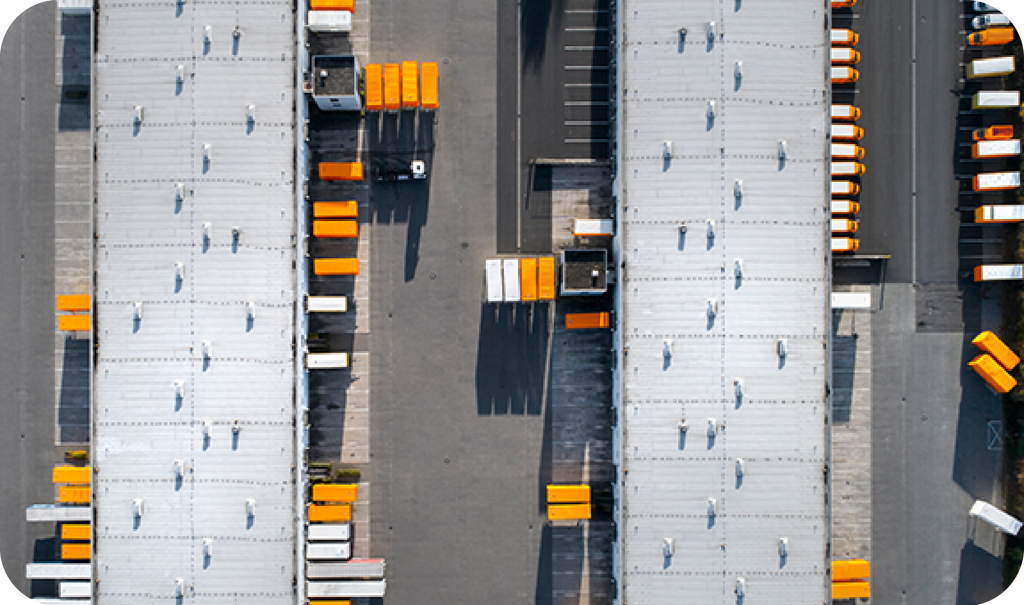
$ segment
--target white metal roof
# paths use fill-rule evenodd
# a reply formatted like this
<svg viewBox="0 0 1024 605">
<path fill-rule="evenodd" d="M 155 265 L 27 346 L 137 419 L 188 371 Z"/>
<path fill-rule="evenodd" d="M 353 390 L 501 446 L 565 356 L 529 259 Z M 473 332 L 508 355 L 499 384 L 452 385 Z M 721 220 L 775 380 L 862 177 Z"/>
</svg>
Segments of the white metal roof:
<svg viewBox="0 0 1024 605">
<path fill-rule="evenodd" d="M 95 603 L 166 603 L 175 598 L 175 580 L 182 577 L 189 602 L 220 603 L 256 598 L 260 603 L 294 603 L 296 574 L 295 378 L 293 348 L 295 303 L 295 19 L 290 2 L 241 1 L 229 3 L 99 3 L 95 60 L 96 336 L 99 346 L 94 376 L 95 554 Z M 136 498 L 145 503 L 141 519 L 132 514 Z M 175 460 L 183 460 L 184 480 L 176 480 Z M 212 539 L 212 556 L 204 557 L 203 539 Z M 255 516 L 246 515 L 248 499 L 256 500 Z M 255 105 L 255 123 L 247 120 L 247 106 Z M 204 340 L 212 344 L 212 356 L 203 358 Z M 176 183 L 183 183 L 183 200 L 176 200 Z M 176 397 L 175 381 L 181 381 L 183 397 Z M 136 319 L 136 302 L 142 302 L 142 319 Z M 249 319 L 248 303 L 255 303 L 255 318 Z M 176 278 L 176 263 L 184 269 L 181 281 Z M 203 40 L 208 25 L 212 42 Z"/>
<path fill-rule="evenodd" d="M 827 545 L 830 531 L 825 470 L 829 455 L 828 402 L 830 295 L 829 270 L 829 38 L 827 4 L 809 0 L 781 0 L 772 3 L 652 0 L 636 0 L 622 9 L 621 81 L 619 170 L 622 201 L 620 241 L 624 271 L 620 292 L 622 354 L 619 367 L 622 386 L 621 461 L 622 601 L 631 605 L 691 603 L 733 605 L 737 578 L 745 579 L 746 599 L 756 603 L 819 604 L 829 600 Z M 673 141 L 673 157 L 667 161 L 661 156 L 665 140 Z M 674 556 L 663 556 L 663 539 L 673 539 Z M 788 556 L 779 556 L 779 539 L 788 538 Z M 718 425 L 714 439 L 706 435 L 710 418 Z M 718 314 L 709 319 L 708 299 L 717 302 Z M 717 515 L 708 516 L 709 498 L 716 499 Z M 708 23 L 714 20 L 714 43 L 708 43 Z M 744 476 L 737 477 L 736 464 L 744 459 Z M 714 239 L 708 238 L 708 220 L 714 220 Z M 785 359 L 779 357 L 779 340 L 785 340 Z M 780 159 L 780 141 L 786 141 L 785 161 Z M 680 44 L 680 27 L 686 27 L 685 44 Z M 709 120 L 709 101 L 714 101 L 714 118 Z"/>
</svg>

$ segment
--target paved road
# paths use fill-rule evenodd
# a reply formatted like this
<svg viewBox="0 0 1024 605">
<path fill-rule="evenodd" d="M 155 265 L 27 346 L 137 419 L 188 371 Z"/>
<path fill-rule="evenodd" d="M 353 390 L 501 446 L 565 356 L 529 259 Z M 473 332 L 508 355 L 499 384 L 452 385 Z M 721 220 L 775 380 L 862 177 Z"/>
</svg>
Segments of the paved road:
<svg viewBox="0 0 1024 605">
<path fill-rule="evenodd" d="M 49 480 L 49 470 L 60 454 L 54 443 L 54 148 L 56 88 L 54 70 L 55 4 L 48 2 L 31 7 L 9 28 L 0 51 L 0 152 L 0 300 L 0 322 L 5 336 L 0 342 L 0 399 L 4 421 L 0 425 L 0 485 L 0 533 L 4 568 L 15 585 L 25 593 L 46 590 L 46 585 L 31 586 L 24 578 L 24 564 L 32 559 L 54 560 L 53 524 L 26 524 L 24 511 L 27 504 L 53 502 L 53 489 Z"/>
<path fill-rule="evenodd" d="M 853 102 L 862 108 L 866 173 L 862 181 L 861 253 L 893 255 L 880 271 L 837 270 L 836 282 L 879 279 L 880 310 L 873 314 L 872 509 L 873 603 L 886 605 L 899 603 L 962 604 L 982 602 L 1000 593 L 1002 578 L 1001 541 L 988 529 L 969 522 L 966 512 L 975 498 L 999 501 L 1001 452 L 987 449 L 988 422 L 1001 420 L 1000 402 L 965 365 L 974 354 L 968 340 L 981 329 L 999 329 L 1000 317 L 994 289 L 983 289 L 957 276 L 974 262 L 959 256 L 979 253 L 978 247 L 957 241 L 961 233 L 957 173 L 966 167 L 958 163 L 958 121 L 962 3 L 902 1 L 858 4 L 855 18 L 836 10 L 834 27 L 850 27 L 861 34 L 861 77 L 854 95 L 837 90 L 834 102 Z M 972 230 L 970 237 L 990 237 Z"/>
</svg>

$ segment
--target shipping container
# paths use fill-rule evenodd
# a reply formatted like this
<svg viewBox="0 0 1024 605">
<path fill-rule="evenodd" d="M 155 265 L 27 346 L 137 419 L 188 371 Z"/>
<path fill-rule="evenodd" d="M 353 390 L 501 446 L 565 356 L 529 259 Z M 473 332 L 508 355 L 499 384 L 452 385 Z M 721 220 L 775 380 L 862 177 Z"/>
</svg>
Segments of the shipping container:
<svg viewBox="0 0 1024 605">
<path fill-rule="evenodd" d="M 831 155 L 833 159 L 843 159 L 860 160 L 864 158 L 865 152 L 863 148 L 855 144 L 849 143 L 831 143 Z"/>
<path fill-rule="evenodd" d="M 306 296 L 306 313 L 321 312 L 335 312 L 342 313 L 347 312 L 348 306 L 347 301 L 347 297 L 343 296 Z"/>
<path fill-rule="evenodd" d="M 555 258 L 552 256 L 544 256 L 539 258 L 538 265 L 538 299 L 544 301 L 551 301 L 555 299 L 556 283 Z"/>
<path fill-rule="evenodd" d="M 57 298 L 57 311 L 78 312 L 86 312 L 91 310 L 91 295 L 59 295 Z"/>
<path fill-rule="evenodd" d="M 966 71 L 966 75 L 968 79 L 975 79 L 987 77 L 996 77 L 1011 74 L 1015 71 L 1014 56 L 1003 56 L 980 59 L 975 59 L 968 64 Z"/>
<path fill-rule="evenodd" d="M 982 353 L 967 364 L 979 374 L 985 381 L 990 386 L 998 393 L 1003 394 L 1010 392 L 1016 386 L 1017 382 L 995 359 L 986 353 Z"/>
<path fill-rule="evenodd" d="M 980 223 L 1015 223 L 1024 221 L 1024 205 L 984 205 L 975 209 L 975 222 Z"/>
<path fill-rule="evenodd" d="M 349 364 L 349 358 L 347 353 L 343 352 L 330 352 L 326 353 L 306 353 L 306 369 L 310 370 L 317 369 L 341 369 L 348 368 Z"/>
<path fill-rule="evenodd" d="M 969 512 L 970 516 L 982 519 L 995 527 L 1001 531 L 1010 535 L 1018 535 L 1023 523 L 1003 511 L 984 501 L 980 500 L 976 500 Z"/>
<path fill-rule="evenodd" d="M 348 201 L 324 202 L 314 202 L 314 218 L 358 218 L 358 202 L 353 200 Z"/>
<path fill-rule="evenodd" d="M 414 109 L 418 107 L 420 103 L 419 88 L 419 64 L 415 61 L 403 61 L 400 65 L 402 85 L 401 83 L 402 108 L 407 109 Z"/>
<path fill-rule="evenodd" d="M 1014 127 L 1011 125 L 994 125 L 987 128 L 975 129 L 972 134 L 973 141 L 992 140 L 1008 140 L 1014 138 Z"/>
<path fill-rule="evenodd" d="M 972 145 L 972 157 L 975 159 L 988 159 L 1012 157 L 1019 156 L 1021 152 L 1020 139 L 1010 139 L 1007 140 L 978 141 Z"/>
<path fill-rule="evenodd" d="M 91 524 L 61 524 L 61 539 L 70 541 L 75 540 L 80 540 L 87 541 L 91 540 Z"/>
<path fill-rule="evenodd" d="M 973 271 L 974 281 L 994 281 L 1021 280 L 1024 275 L 1024 267 L 1020 264 L 994 264 L 990 265 L 980 265 L 975 267 Z"/>
<path fill-rule="evenodd" d="M 992 331 L 985 331 L 976 336 L 972 341 L 973 344 L 983 351 L 987 353 L 1008 371 L 1012 371 L 1020 362 L 1020 358 L 1000 339 Z"/>
<path fill-rule="evenodd" d="M 359 275 L 359 260 L 355 258 L 327 258 L 323 259 L 314 259 L 314 274 L 322 276 L 336 275 L 343 276 L 354 276 Z"/>
<path fill-rule="evenodd" d="M 358 485 L 354 484 L 314 484 L 312 487 L 312 493 L 311 500 L 318 502 L 352 502 L 356 501 L 358 492 Z"/>
<path fill-rule="evenodd" d="M 859 78 L 859 74 L 857 70 L 851 67 L 845 66 L 834 66 L 830 68 L 831 83 L 834 84 L 855 83 Z"/>
<path fill-rule="evenodd" d="M 831 251 L 835 253 L 856 252 L 859 248 L 859 242 L 856 238 L 842 237 L 833 237 L 831 240 Z"/>
<path fill-rule="evenodd" d="M 313 236 L 319 238 L 358 238 L 358 223 L 354 220 L 314 220 L 313 225 Z"/>
<path fill-rule="evenodd" d="M 973 179 L 972 184 L 973 191 L 978 192 L 1019 189 L 1020 185 L 1020 171 L 1012 171 L 1010 172 L 984 173 L 976 175 Z"/>
<path fill-rule="evenodd" d="M 861 117 L 861 110 L 853 105 L 845 104 L 833 104 L 831 107 L 831 116 L 833 120 L 846 121 L 855 121 Z"/>
<path fill-rule="evenodd" d="M 862 580 L 853 580 L 855 581 L 837 582 L 832 582 L 832 600 L 853 599 L 857 598 L 864 599 L 870 598 L 870 583 Z"/>
<path fill-rule="evenodd" d="M 310 543 L 306 545 L 306 559 L 311 561 L 314 560 L 347 560 L 351 558 L 351 542 L 321 542 L 319 543 Z"/>
<path fill-rule="evenodd" d="M 589 485 L 547 485 L 546 489 L 547 503 L 589 503 L 591 500 L 591 489 Z"/>
<path fill-rule="evenodd" d="M 972 99 L 972 109 L 996 109 L 1017 108 L 1020 104 L 1020 95 L 1019 91 L 984 91 L 975 93 Z"/>
</svg>

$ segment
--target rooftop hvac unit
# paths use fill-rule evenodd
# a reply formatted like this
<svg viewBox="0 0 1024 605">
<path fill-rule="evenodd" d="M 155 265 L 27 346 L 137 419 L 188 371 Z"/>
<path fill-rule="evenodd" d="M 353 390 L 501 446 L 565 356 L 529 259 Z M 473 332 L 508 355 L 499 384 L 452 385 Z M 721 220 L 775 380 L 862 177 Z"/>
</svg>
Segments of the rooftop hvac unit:
<svg viewBox="0 0 1024 605">
<path fill-rule="evenodd" d="M 173 469 L 176 479 L 182 479 L 184 475 L 184 461 L 181 459 L 176 459 L 173 463 Z"/>
<path fill-rule="evenodd" d="M 144 108 L 140 105 L 134 105 L 134 120 L 135 124 L 141 124 L 144 118 Z"/>
<path fill-rule="evenodd" d="M 239 243 L 241 231 L 239 227 L 233 226 L 231 229 L 232 240 L 235 244 Z"/>
<path fill-rule="evenodd" d="M 737 477 L 743 477 L 745 474 L 745 460 L 742 458 L 736 458 L 736 468 L 735 472 Z"/>
<path fill-rule="evenodd" d="M 707 106 L 706 111 L 707 119 L 712 120 L 715 118 L 716 105 L 715 100 L 707 100 Z"/>
<path fill-rule="evenodd" d="M 180 64 L 175 67 L 176 81 L 183 84 L 185 75 L 184 72 L 184 65 Z"/>
<path fill-rule="evenodd" d="M 672 557 L 674 554 L 674 538 L 664 538 L 662 545 L 662 553 L 664 557 Z"/>
<path fill-rule="evenodd" d="M 713 437 L 717 434 L 718 426 L 717 420 L 714 418 L 709 418 L 707 428 L 707 436 Z"/>
<path fill-rule="evenodd" d="M 740 378 L 735 378 L 734 383 L 735 397 L 740 398 L 744 396 L 744 379 Z"/>
<path fill-rule="evenodd" d="M 670 339 L 666 339 L 663 344 L 663 357 L 667 359 L 671 358 L 673 354 L 673 341 Z"/>
<path fill-rule="evenodd" d="M 743 183 L 742 179 L 735 179 L 734 184 L 734 197 L 743 197 Z"/>
<path fill-rule="evenodd" d="M 181 400 L 184 395 L 184 384 L 182 379 L 178 379 L 173 381 L 174 395 L 177 400 Z"/>
<path fill-rule="evenodd" d="M 211 45 L 213 41 L 212 34 L 212 25 L 204 25 L 204 43 L 207 45 Z"/>
<path fill-rule="evenodd" d="M 248 518 L 254 518 L 256 511 L 256 500 L 251 498 L 245 500 L 245 513 Z"/>
<path fill-rule="evenodd" d="M 238 39 L 242 37 L 243 33 L 239 26 L 236 25 L 232 33 L 233 38 Z"/>
<path fill-rule="evenodd" d="M 203 538 L 203 555 L 207 558 L 211 558 L 213 553 L 213 540 L 210 538 Z"/>
<path fill-rule="evenodd" d="M 741 80 L 743 76 L 743 63 L 740 59 L 734 62 L 734 78 L 737 80 Z"/>
<path fill-rule="evenodd" d="M 707 513 L 709 517 L 717 516 L 718 508 L 717 503 L 717 499 L 713 497 L 709 497 L 707 505 Z"/>
<path fill-rule="evenodd" d="M 778 548 L 779 556 L 784 558 L 788 556 L 788 538 L 783 537 L 779 539 L 778 544 Z"/>
<path fill-rule="evenodd" d="M 250 321 L 254 321 L 256 314 L 256 303 L 251 301 L 247 303 L 247 319 Z"/>
<path fill-rule="evenodd" d="M 745 595 L 745 578 L 737 578 L 736 581 L 735 592 L 737 597 L 742 599 Z"/>
<path fill-rule="evenodd" d="M 778 144 L 778 151 L 779 159 L 783 160 L 787 159 L 788 155 L 788 144 L 787 140 L 780 140 Z"/>
<path fill-rule="evenodd" d="M 256 117 L 256 106 L 253 104 L 248 104 L 246 110 L 247 121 L 250 123 L 255 123 Z"/>
<path fill-rule="evenodd" d="M 202 353 L 204 359 L 212 359 L 213 348 L 212 341 L 208 340 L 204 340 L 202 343 Z"/>
<path fill-rule="evenodd" d="M 787 339 L 779 339 L 777 342 L 777 353 L 780 359 L 785 359 L 787 355 Z"/>
<path fill-rule="evenodd" d="M 144 500 L 140 498 L 132 499 L 132 513 L 134 518 L 141 518 L 144 514 Z"/>
<path fill-rule="evenodd" d="M 209 222 L 204 222 L 202 228 L 202 235 L 204 242 L 210 242 L 212 238 L 212 224 Z"/>
<path fill-rule="evenodd" d="M 687 225 L 684 223 L 680 223 L 678 226 L 678 231 L 680 235 L 687 233 L 688 229 Z"/>
<path fill-rule="evenodd" d="M 212 432 L 213 426 L 211 421 L 207 419 L 203 419 L 203 437 L 208 440 L 212 438 Z"/>
<path fill-rule="evenodd" d="M 715 21 L 710 21 L 707 26 L 707 37 L 709 41 L 713 42 L 716 37 L 716 25 Z"/>
<path fill-rule="evenodd" d="M 183 262 L 175 262 L 174 267 L 175 280 L 179 282 L 183 280 L 185 271 Z"/>
<path fill-rule="evenodd" d="M 179 182 L 180 183 L 175 183 L 175 192 L 177 201 L 182 201 L 184 198 L 184 184 Z"/>
<path fill-rule="evenodd" d="M 744 270 L 744 260 L 740 258 L 736 258 L 734 264 L 734 270 L 736 278 L 742 278 Z"/>
<path fill-rule="evenodd" d="M 175 586 L 175 597 L 183 597 L 185 591 L 184 578 L 177 578 L 174 580 Z"/>
<path fill-rule="evenodd" d="M 232 429 L 232 433 L 235 435 L 239 434 L 240 432 L 241 427 L 238 420 L 233 421 Z"/>
<path fill-rule="evenodd" d="M 667 159 L 671 159 L 672 155 L 672 140 L 665 140 L 663 143 L 663 158 L 667 160 Z"/>
<path fill-rule="evenodd" d="M 212 145 L 206 142 L 203 146 L 203 154 L 204 160 L 208 163 L 212 161 Z"/>
<path fill-rule="evenodd" d="M 714 298 L 708 298 L 706 302 L 706 313 L 709 319 L 714 319 L 718 312 L 718 301 Z"/>
<path fill-rule="evenodd" d="M 143 302 L 137 300 L 134 304 L 134 320 L 139 321 L 143 320 Z"/>
<path fill-rule="evenodd" d="M 707 235 L 708 239 L 715 239 L 715 219 L 708 219 L 707 224 Z"/>
<path fill-rule="evenodd" d="M 680 420 L 678 424 L 678 428 L 680 432 L 685 433 L 688 431 L 688 423 L 685 417 Z"/>
</svg>

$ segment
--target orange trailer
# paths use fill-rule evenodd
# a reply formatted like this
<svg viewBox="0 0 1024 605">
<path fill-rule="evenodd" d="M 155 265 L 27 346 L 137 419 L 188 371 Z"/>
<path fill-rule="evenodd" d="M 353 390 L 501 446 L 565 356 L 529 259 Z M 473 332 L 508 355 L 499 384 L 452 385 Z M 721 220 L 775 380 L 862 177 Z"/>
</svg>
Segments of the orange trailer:
<svg viewBox="0 0 1024 605">
<path fill-rule="evenodd" d="M 355 0 L 310 0 L 310 9 L 313 10 L 338 11 L 347 11 L 354 14 L 355 10 Z"/>
<path fill-rule="evenodd" d="M 384 108 L 383 98 L 382 67 L 380 64 L 368 64 L 365 69 L 365 76 L 366 104 L 367 109 L 373 111 L 378 111 Z"/>
<path fill-rule="evenodd" d="M 405 61 L 401 63 L 401 83 L 402 107 L 406 109 L 411 109 L 419 107 L 420 102 L 419 95 L 419 67 L 417 61 Z"/>
<path fill-rule="evenodd" d="M 91 524 L 63 524 L 61 527 L 61 540 L 82 540 L 87 541 L 91 540 Z"/>
<path fill-rule="evenodd" d="M 361 162 L 321 162 L 319 165 L 319 175 L 322 181 L 363 181 L 363 167 Z"/>
<path fill-rule="evenodd" d="M 62 315 L 58 316 L 58 330 L 63 331 L 91 331 L 91 315 Z"/>
<path fill-rule="evenodd" d="M 550 504 L 561 503 L 589 503 L 591 500 L 591 490 L 589 485 L 546 485 L 547 502 Z"/>
<path fill-rule="evenodd" d="M 323 238 L 354 238 L 358 237 L 358 223 L 353 220 L 315 220 L 313 226 L 313 233 L 314 237 Z"/>
<path fill-rule="evenodd" d="M 350 275 L 354 276 L 359 274 L 359 261 L 355 258 L 329 258 L 325 259 L 314 259 L 314 275 L 339 275 L 343 276 Z"/>
<path fill-rule="evenodd" d="M 91 307 L 91 295 L 59 295 L 57 298 L 57 310 L 62 311 L 75 312 L 90 311 Z"/>
<path fill-rule="evenodd" d="M 352 508 L 350 504 L 331 504 L 327 505 L 311 504 L 308 507 L 308 522 L 349 522 L 352 518 Z"/>
<path fill-rule="evenodd" d="M 832 600 L 861 598 L 863 599 L 870 598 L 870 583 L 862 580 L 842 582 L 832 582 Z"/>
<path fill-rule="evenodd" d="M 578 313 L 566 314 L 565 318 L 566 324 L 566 329 L 577 329 L 608 328 L 610 325 L 609 312 L 599 312 L 597 313 Z"/>
<path fill-rule="evenodd" d="M 61 544 L 61 560 L 89 560 L 91 557 L 91 544 L 87 543 L 84 544 L 78 543 Z"/>
<path fill-rule="evenodd" d="M 62 486 L 58 488 L 58 502 L 70 504 L 88 504 L 91 500 L 91 490 L 87 487 L 68 487 Z"/>
<path fill-rule="evenodd" d="M 853 559 L 849 560 L 836 560 L 832 561 L 832 581 L 843 581 L 863 579 L 869 579 L 871 576 L 870 562 L 863 559 Z"/>
<path fill-rule="evenodd" d="M 353 200 L 351 201 L 329 202 L 314 202 L 314 218 L 358 218 L 358 203 Z"/>
<path fill-rule="evenodd" d="M 537 301 L 537 258 L 522 258 L 520 261 L 520 270 L 521 302 Z"/>
<path fill-rule="evenodd" d="M 556 289 L 555 264 L 555 258 L 551 256 L 546 256 L 538 258 L 538 300 L 554 300 Z"/>
<path fill-rule="evenodd" d="M 438 92 L 438 67 L 436 62 L 427 62 L 422 65 L 421 79 L 422 97 L 422 108 L 430 110 L 437 109 L 439 105 Z"/>
<path fill-rule="evenodd" d="M 1017 382 L 1005 369 L 988 354 L 981 354 L 968 363 L 991 387 L 999 393 L 1007 393 L 1015 387 Z"/>
<path fill-rule="evenodd" d="M 397 63 L 389 63 L 384 65 L 383 71 L 384 89 L 384 105 L 387 110 L 395 111 L 401 109 L 401 86 L 400 65 Z"/>
<path fill-rule="evenodd" d="M 76 484 L 87 485 L 91 483 L 91 467 L 57 466 L 52 469 L 52 483 Z"/>
<path fill-rule="evenodd" d="M 579 504 L 552 504 L 548 505 L 548 520 L 579 520 L 591 518 L 591 505 L 587 503 Z"/>
<path fill-rule="evenodd" d="M 1000 339 L 992 331 L 984 331 L 972 340 L 972 344 L 976 345 L 980 349 L 988 354 L 1007 370 L 1013 370 L 1020 362 L 1020 358 Z"/>
<path fill-rule="evenodd" d="M 356 484 L 317 484 L 312 486 L 312 500 L 318 502 L 353 502 L 357 499 L 358 487 Z"/>
</svg>

